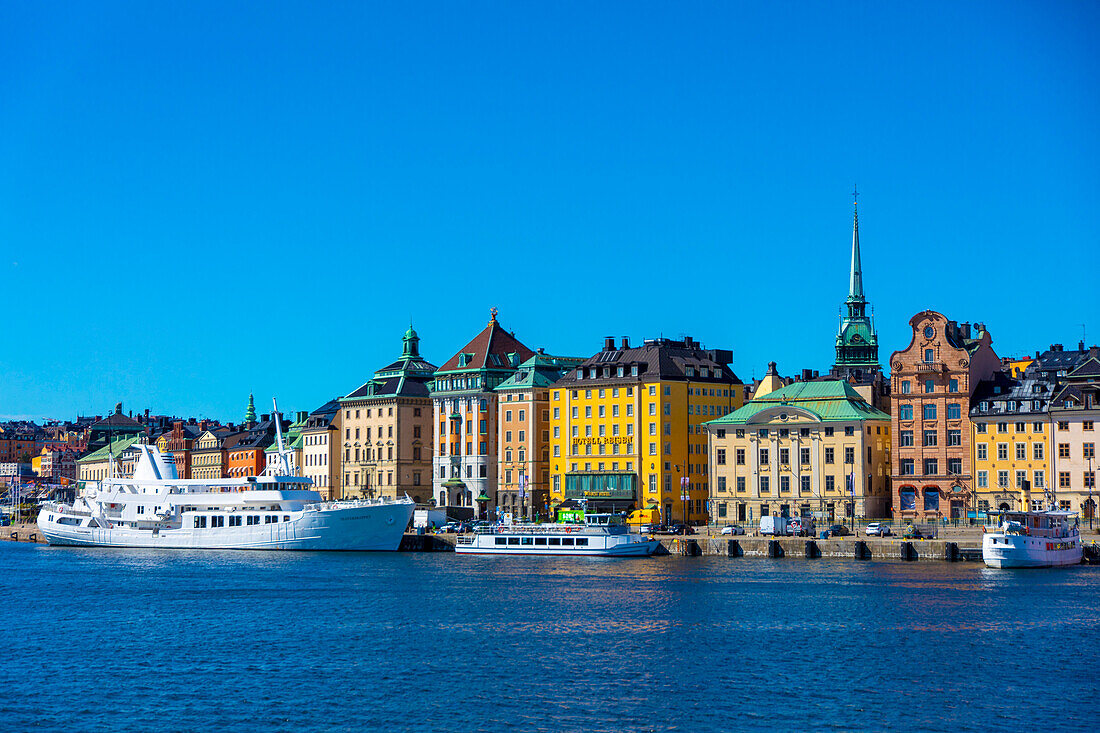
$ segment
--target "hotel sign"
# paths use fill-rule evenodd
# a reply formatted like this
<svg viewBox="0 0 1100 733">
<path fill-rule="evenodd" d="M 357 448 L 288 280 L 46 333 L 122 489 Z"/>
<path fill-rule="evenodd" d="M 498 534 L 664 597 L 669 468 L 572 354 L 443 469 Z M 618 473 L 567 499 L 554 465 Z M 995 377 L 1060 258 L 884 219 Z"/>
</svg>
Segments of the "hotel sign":
<svg viewBox="0 0 1100 733">
<path fill-rule="evenodd" d="M 594 445 L 601 444 L 627 444 L 632 442 L 634 436 L 603 436 L 599 437 L 578 437 L 572 438 L 572 446 L 590 444 Z"/>
</svg>

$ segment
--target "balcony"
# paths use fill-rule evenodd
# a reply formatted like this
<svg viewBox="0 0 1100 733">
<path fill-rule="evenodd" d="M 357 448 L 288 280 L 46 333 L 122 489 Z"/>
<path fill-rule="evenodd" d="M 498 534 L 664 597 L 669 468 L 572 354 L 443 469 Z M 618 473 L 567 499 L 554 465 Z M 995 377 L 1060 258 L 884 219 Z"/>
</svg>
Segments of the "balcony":
<svg viewBox="0 0 1100 733">
<path fill-rule="evenodd" d="M 941 372 L 946 370 L 946 366 L 943 362 L 936 361 L 930 362 L 920 362 L 916 364 L 916 371 L 919 373 L 925 372 L 929 373 L 936 372 Z"/>
</svg>

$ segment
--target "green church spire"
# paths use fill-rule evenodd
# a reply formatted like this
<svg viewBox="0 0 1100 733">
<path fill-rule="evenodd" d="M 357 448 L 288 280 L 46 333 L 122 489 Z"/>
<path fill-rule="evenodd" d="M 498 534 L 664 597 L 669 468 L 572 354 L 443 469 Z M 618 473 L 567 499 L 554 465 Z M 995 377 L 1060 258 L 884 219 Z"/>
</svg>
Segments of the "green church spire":
<svg viewBox="0 0 1100 733">
<path fill-rule="evenodd" d="M 247 407 L 244 419 L 244 423 L 247 425 L 255 424 L 256 420 L 256 412 L 255 410 L 253 394 L 250 393 Z"/>
<path fill-rule="evenodd" d="M 873 321 L 867 312 L 868 302 L 864 293 L 858 223 L 858 192 L 853 190 L 854 204 L 853 225 L 849 282 L 849 292 L 844 304 L 847 312 L 842 314 L 836 341 L 836 361 L 832 373 L 839 374 L 855 370 L 861 373 L 882 370 L 878 360 L 878 343 Z"/>
</svg>

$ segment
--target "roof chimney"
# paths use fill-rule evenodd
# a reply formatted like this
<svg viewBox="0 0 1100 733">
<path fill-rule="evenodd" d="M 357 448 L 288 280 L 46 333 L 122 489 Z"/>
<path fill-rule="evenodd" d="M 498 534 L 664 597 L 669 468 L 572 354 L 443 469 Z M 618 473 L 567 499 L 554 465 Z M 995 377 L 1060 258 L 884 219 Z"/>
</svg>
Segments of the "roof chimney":
<svg viewBox="0 0 1100 733">
<path fill-rule="evenodd" d="M 621 347 L 622 349 L 626 349 L 630 348 L 629 345 L 629 340 L 627 336 L 623 336 L 621 339 Z"/>
<path fill-rule="evenodd" d="M 265 422 L 269 420 L 270 416 L 269 414 L 262 414 L 261 417 L 260 422 Z"/>
<path fill-rule="evenodd" d="M 605 337 L 605 341 L 604 348 L 605 351 L 609 351 L 614 350 L 614 337 Z"/>
<path fill-rule="evenodd" d="M 970 322 L 964 322 L 960 327 L 962 338 L 971 338 L 971 326 Z"/>
<path fill-rule="evenodd" d="M 1085 344 L 1083 340 L 1082 339 L 1079 343 L 1078 351 L 1085 351 Z"/>
</svg>

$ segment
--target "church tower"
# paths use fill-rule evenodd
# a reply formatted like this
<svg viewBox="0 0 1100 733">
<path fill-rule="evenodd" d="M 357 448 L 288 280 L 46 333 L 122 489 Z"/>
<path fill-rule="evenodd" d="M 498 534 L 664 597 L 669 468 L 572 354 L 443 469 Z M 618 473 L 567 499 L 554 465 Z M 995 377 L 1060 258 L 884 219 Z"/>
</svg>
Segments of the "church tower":
<svg viewBox="0 0 1100 733">
<path fill-rule="evenodd" d="M 872 382 L 875 375 L 883 371 L 878 359 L 878 342 L 872 315 L 868 315 L 868 302 L 865 296 L 863 284 L 858 225 L 858 199 L 854 204 L 854 211 L 849 290 L 840 318 L 840 324 L 836 339 L 836 360 L 830 375 L 856 383 Z"/>
</svg>

